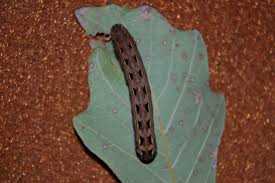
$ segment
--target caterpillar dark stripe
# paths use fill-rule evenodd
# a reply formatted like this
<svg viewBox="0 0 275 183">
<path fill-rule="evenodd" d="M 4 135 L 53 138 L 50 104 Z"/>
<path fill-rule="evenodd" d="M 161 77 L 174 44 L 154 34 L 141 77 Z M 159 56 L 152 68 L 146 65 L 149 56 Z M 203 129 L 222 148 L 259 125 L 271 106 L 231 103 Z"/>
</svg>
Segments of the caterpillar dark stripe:
<svg viewBox="0 0 275 183">
<path fill-rule="evenodd" d="M 141 57 L 139 53 L 135 42 L 132 36 L 124 26 L 120 24 L 115 24 L 111 29 L 111 38 L 113 45 L 115 53 L 119 61 L 123 71 L 128 84 L 129 94 L 130 92 L 131 107 L 133 118 L 133 124 L 135 135 L 135 139 L 136 153 L 138 157 L 141 161 L 145 163 L 149 163 L 154 160 L 156 155 L 157 151 L 156 139 L 154 130 L 153 109 L 152 101 L 151 96 L 151 92 L 147 76 Z"/>
</svg>

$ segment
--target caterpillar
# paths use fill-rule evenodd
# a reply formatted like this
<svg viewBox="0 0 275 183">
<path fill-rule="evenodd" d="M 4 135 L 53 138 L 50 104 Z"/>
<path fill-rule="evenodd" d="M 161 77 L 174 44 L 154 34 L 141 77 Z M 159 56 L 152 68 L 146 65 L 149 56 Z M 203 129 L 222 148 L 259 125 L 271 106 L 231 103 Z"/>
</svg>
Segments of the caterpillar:
<svg viewBox="0 0 275 183">
<path fill-rule="evenodd" d="M 133 124 L 135 136 L 135 147 L 136 153 L 141 162 L 145 163 L 149 163 L 153 161 L 157 153 L 157 149 L 156 140 L 154 129 L 153 109 L 150 86 L 148 80 L 147 76 L 141 57 L 138 51 L 137 46 L 134 39 L 125 27 L 121 24 L 114 24 L 111 29 L 111 38 L 115 53 L 121 66 L 125 76 L 126 81 L 127 81 L 131 104 L 131 108 L 133 119 Z"/>
</svg>

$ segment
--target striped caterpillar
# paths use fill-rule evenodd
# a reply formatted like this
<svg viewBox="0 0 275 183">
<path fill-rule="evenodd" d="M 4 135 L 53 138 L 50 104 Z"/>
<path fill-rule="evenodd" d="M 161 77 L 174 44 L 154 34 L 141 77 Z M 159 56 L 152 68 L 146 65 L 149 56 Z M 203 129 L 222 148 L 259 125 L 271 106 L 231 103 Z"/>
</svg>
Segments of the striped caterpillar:
<svg viewBox="0 0 275 183">
<path fill-rule="evenodd" d="M 113 45 L 115 53 L 119 61 L 123 71 L 128 84 L 129 94 L 130 92 L 131 107 L 133 118 L 133 123 L 135 134 L 135 140 L 136 152 L 138 157 L 141 161 L 145 163 L 149 163 L 154 160 L 157 152 L 156 140 L 155 135 L 154 129 L 153 114 L 153 108 L 151 96 L 151 92 L 146 72 L 142 62 L 142 60 L 137 48 L 136 44 L 133 38 L 124 26 L 120 24 L 115 24 L 111 29 L 111 38 Z"/>
</svg>

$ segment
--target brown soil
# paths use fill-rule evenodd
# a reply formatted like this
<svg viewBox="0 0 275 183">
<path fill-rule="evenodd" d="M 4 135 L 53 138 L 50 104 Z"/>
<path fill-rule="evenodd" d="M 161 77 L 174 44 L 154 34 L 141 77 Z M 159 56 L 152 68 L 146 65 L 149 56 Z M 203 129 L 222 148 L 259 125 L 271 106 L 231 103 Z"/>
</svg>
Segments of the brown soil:
<svg viewBox="0 0 275 183">
<path fill-rule="evenodd" d="M 106 167 L 83 147 L 76 135 L 72 126 L 72 117 L 85 109 L 88 101 L 87 60 L 91 51 L 88 47 L 87 37 L 77 22 L 72 11 L 86 4 L 99 6 L 106 4 L 108 0 L 83 0 L 65 1 L 1 0 L 0 5 L 0 142 L 0 182 L 92 182 L 96 183 L 103 182 L 109 183 L 118 182 Z M 208 48 L 211 82 L 212 90 L 223 92 L 226 97 L 227 112 L 225 129 L 219 151 L 217 179 L 219 183 L 245 182 L 270 183 L 275 181 L 275 42 L 275 5 L 273 0 L 258 1 L 256 0 L 208 1 L 151 0 L 142 2 L 153 6 L 163 13 L 175 27 L 182 29 L 198 29 L 202 34 Z M 142 4 L 138 0 L 132 1 L 121 0 L 112 2 L 129 7 L 135 7 Z"/>
</svg>

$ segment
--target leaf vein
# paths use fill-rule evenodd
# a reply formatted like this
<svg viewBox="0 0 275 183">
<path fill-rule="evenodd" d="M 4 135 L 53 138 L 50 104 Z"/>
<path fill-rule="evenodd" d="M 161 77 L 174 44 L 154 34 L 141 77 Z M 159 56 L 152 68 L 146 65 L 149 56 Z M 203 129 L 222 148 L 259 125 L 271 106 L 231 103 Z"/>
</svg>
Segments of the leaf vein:
<svg viewBox="0 0 275 183">
<path fill-rule="evenodd" d="M 157 102 L 158 104 L 159 100 L 164 92 L 167 88 L 169 81 L 170 75 L 172 71 L 174 59 L 174 55 L 173 52 L 174 54 L 175 44 L 175 39 L 173 39 L 172 48 L 170 58 L 170 62 L 167 75 L 167 79 L 164 86 L 162 88 L 158 98 L 157 97 Z"/>
<path fill-rule="evenodd" d="M 168 123 L 165 129 L 165 133 L 167 133 L 169 129 L 172 124 L 175 114 L 178 108 L 180 102 L 185 91 L 187 81 L 186 77 L 180 94 L 176 103 L 176 105 L 171 115 Z M 194 36 L 195 38 L 195 43 L 193 49 L 191 61 L 189 65 L 188 72 L 188 76 L 191 72 L 194 61 L 196 51 L 197 47 L 197 41 L 196 36 Z"/>
<path fill-rule="evenodd" d="M 149 172 L 155 177 L 159 180 L 164 183 L 169 183 L 167 182 L 161 177 L 154 173 L 153 170 L 152 170 L 142 163 L 141 164 L 137 158 L 115 144 L 105 136 L 103 134 L 99 133 L 94 129 L 88 126 L 83 123 L 79 123 L 81 126 L 86 128 L 92 132 L 93 133 L 97 135 L 97 137 L 98 137 L 111 144 L 112 144 L 112 147 L 114 147 L 120 151 L 121 152 L 128 156 L 131 160 L 132 159 L 142 166 L 145 169 L 149 171 L 147 172 Z"/>
<path fill-rule="evenodd" d="M 178 154 L 177 155 L 172 167 L 174 168 L 177 163 L 178 162 L 181 155 L 181 154 L 185 148 L 188 142 L 190 142 L 191 139 L 190 139 L 184 143 L 181 148 Z M 203 102 L 201 102 L 199 107 L 198 110 L 196 117 L 195 123 L 194 124 L 192 130 L 196 127 L 199 117 L 199 115 L 200 115 Z"/>
<path fill-rule="evenodd" d="M 188 176 L 185 181 L 185 183 L 189 182 L 190 179 L 194 170 L 196 165 L 197 165 L 198 160 L 206 144 L 210 134 L 215 121 L 215 119 L 214 117 L 211 121 L 211 125 L 209 126 L 208 131 L 205 138 L 203 143 L 197 155 L 194 163 Z M 222 108 L 218 107 L 215 113 L 215 117 L 216 115 L 220 110 Z M 222 98 L 219 102 L 219 104 L 221 100 L 222 102 Z M 219 105 L 220 106 L 222 103 Z"/>
<path fill-rule="evenodd" d="M 115 91 L 110 83 L 106 78 L 104 73 L 103 73 L 102 69 L 98 56 L 98 52 L 96 52 L 97 54 L 96 53 L 96 58 L 99 68 L 99 70 L 101 74 L 103 79 L 107 84 L 111 90 L 113 94 L 117 96 L 126 107 L 130 108 L 130 107 L 116 91 L 115 93 Z"/>
</svg>

